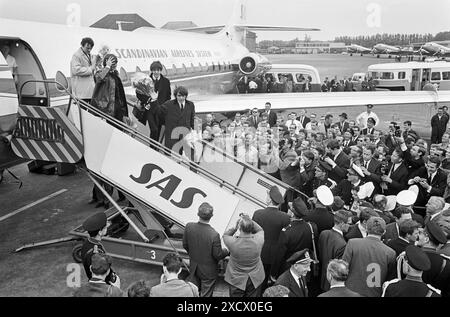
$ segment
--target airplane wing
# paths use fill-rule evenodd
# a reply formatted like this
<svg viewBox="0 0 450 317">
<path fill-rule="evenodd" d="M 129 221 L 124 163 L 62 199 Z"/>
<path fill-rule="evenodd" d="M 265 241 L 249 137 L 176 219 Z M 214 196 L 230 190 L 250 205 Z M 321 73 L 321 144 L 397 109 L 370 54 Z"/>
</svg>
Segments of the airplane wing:
<svg viewBox="0 0 450 317">
<path fill-rule="evenodd" d="M 308 28 L 288 26 L 275 26 L 259 25 L 241 24 L 237 24 L 234 28 L 241 29 L 246 29 L 252 31 L 321 31 L 317 28 Z M 226 25 L 219 25 L 215 26 L 194 27 L 178 29 L 180 31 L 203 32 L 217 32 L 223 29 Z"/>
</svg>

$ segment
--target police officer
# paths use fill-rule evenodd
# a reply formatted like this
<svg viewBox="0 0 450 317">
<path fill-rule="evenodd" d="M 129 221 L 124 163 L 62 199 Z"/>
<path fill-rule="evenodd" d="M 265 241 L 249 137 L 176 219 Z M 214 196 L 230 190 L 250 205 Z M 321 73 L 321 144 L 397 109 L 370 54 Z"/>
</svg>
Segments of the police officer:
<svg viewBox="0 0 450 317">
<path fill-rule="evenodd" d="M 99 212 L 86 219 L 83 224 L 83 228 L 88 232 L 89 236 L 82 246 L 81 251 L 81 256 L 84 268 L 89 281 L 92 277 L 92 273 L 90 267 L 93 254 L 106 254 L 106 251 L 104 247 L 100 242 L 103 236 L 107 235 L 107 218 L 104 212 Z M 111 269 L 106 279 L 107 283 L 115 282 L 118 277 Z M 119 285 L 120 288 L 120 282 Z"/>
<path fill-rule="evenodd" d="M 442 229 L 433 221 L 428 221 L 425 226 L 424 230 L 419 232 L 419 237 L 417 244 L 422 247 L 422 249 L 429 258 L 431 265 L 429 269 L 424 271 L 423 276 L 423 281 L 440 290 L 443 297 L 447 297 L 450 296 L 450 261 L 447 260 L 439 254 L 437 252 L 439 245 L 447 242 L 446 236 Z"/>
<path fill-rule="evenodd" d="M 403 259 L 402 266 L 403 273 L 406 274 L 406 278 L 402 280 L 396 279 L 386 282 L 383 286 L 383 292 L 382 297 L 440 297 L 437 290 L 423 282 L 422 277 L 423 272 L 429 270 L 431 266 L 431 263 L 427 255 L 417 246 L 410 245 L 406 249 L 399 257 Z"/>
</svg>

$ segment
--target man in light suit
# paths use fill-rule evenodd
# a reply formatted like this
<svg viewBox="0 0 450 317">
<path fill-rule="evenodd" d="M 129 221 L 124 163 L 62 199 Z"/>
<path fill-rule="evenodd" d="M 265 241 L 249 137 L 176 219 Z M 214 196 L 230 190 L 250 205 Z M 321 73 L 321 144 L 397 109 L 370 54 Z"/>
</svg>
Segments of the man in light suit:
<svg viewBox="0 0 450 317">
<path fill-rule="evenodd" d="M 78 98 L 90 103 L 93 93 L 95 84 L 94 81 L 94 75 L 96 68 L 96 64 L 93 58 L 90 53 L 94 45 L 94 41 L 90 38 L 87 37 L 82 39 L 81 43 L 81 47 L 73 54 L 70 65 L 71 73 L 71 81 L 72 93 Z"/>
<path fill-rule="evenodd" d="M 293 254 L 287 261 L 291 265 L 290 269 L 286 270 L 276 281 L 275 285 L 282 285 L 288 288 L 290 292 L 288 297 L 308 297 L 309 294 L 306 280 L 306 276 L 311 269 L 310 265 L 313 261 L 310 256 L 308 249 L 304 249 Z"/>
<path fill-rule="evenodd" d="M 330 260 L 335 259 L 340 259 L 344 253 L 346 242 L 343 235 L 348 229 L 352 219 L 351 218 L 352 214 L 350 211 L 342 210 L 338 210 L 334 215 L 334 227 L 330 230 L 325 230 L 320 233 L 318 245 L 318 250 L 320 258 L 321 268 L 321 289 L 324 291 L 328 291 L 330 287 L 327 277 L 327 267 Z"/>
<path fill-rule="evenodd" d="M 193 102 L 187 100 L 188 92 L 186 88 L 182 86 L 178 86 L 174 91 L 174 95 L 175 99 L 168 101 L 159 107 L 158 111 L 160 119 L 165 125 L 164 139 L 165 137 L 164 145 L 168 148 L 177 152 L 181 152 L 184 142 L 180 142 L 184 136 L 186 136 L 194 127 L 195 107 Z M 190 151 L 190 147 L 186 145 L 184 148 Z M 189 153 L 185 152 L 188 155 L 189 157 Z"/>
<path fill-rule="evenodd" d="M 213 214 L 213 207 L 207 203 L 202 203 L 199 207 L 198 211 L 199 221 L 196 223 L 191 222 L 186 225 L 183 237 L 183 246 L 189 254 L 190 262 L 190 279 L 199 287 L 200 297 L 212 297 L 218 275 L 218 262 L 228 255 L 227 249 L 222 249 L 219 233 L 208 224 Z"/>
<path fill-rule="evenodd" d="M 353 291 L 365 296 L 372 297 L 380 297 L 382 292 L 382 286 L 385 281 L 389 280 L 395 275 L 396 261 L 396 255 L 394 250 L 387 246 L 380 240 L 385 231 L 386 225 L 383 219 L 378 217 L 371 217 L 367 223 L 367 237 L 363 238 L 358 238 L 349 240 L 342 259 L 349 264 L 349 274 L 346 286 Z"/>
<path fill-rule="evenodd" d="M 348 277 L 349 269 L 348 263 L 343 260 L 339 259 L 332 259 L 327 267 L 326 277 L 329 282 L 330 286 L 330 290 L 324 293 L 319 295 L 318 297 L 362 297 L 361 295 L 353 291 L 346 287 L 345 283 Z"/>
</svg>

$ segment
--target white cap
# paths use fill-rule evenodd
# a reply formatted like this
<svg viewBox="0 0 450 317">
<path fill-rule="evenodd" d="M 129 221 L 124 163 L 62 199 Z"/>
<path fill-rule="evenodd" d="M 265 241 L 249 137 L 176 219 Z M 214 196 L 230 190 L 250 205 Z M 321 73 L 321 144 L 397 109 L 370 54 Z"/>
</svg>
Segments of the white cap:
<svg viewBox="0 0 450 317">
<path fill-rule="evenodd" d="M 321 203 L 326 206 L 330 206 L 332 205 L 334 201 L 334 197 L 329 187 L 325 186 L 326 185 L 322 185 L 317 188 L 316 193 L 317 197 L 320 202 Z"/>
<path fill-rule="evenodd" d="M 394 210 L 396 206 L 397 198 L 395 195 L 388 195 L 390 196 L 386 196 L 387 201 L 385 209 L 386 211 L 390 211 Z"/>
<path fill-rule="evenodd" d="M 410 190 L 404 190 L 400 192 L 399 192 L 396 197 L 397 198 L 397 202 L 399 205 L 406 206 L 410 206 L 414 204 L 417 198 L 417 196 L 415 192 Z"/>
<path fill-rule="evenodd" d="M 409 191 L 413 191 L 416 195 L 416 198 L 419 192 L 419 189 L 417 185 L 413 185 L 408 188 Z"/>
<path fill-rule="evenodd" d="M 360 188 L 357 194 L 359 199 L 364 199 L 371 196 L 374 190 L 374 186 L 372 182 L 368 182 L 360 186 Z"/>
</svg>

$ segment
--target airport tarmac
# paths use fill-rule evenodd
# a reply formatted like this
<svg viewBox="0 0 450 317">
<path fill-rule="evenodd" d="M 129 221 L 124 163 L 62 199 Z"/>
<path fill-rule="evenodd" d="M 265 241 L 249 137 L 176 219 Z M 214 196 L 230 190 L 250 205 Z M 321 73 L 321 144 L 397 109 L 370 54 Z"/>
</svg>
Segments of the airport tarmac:
<svg viewBox="0 0 450 317">
<path fill-rule="evenodd" d="M 20 189 L 15 179 L 7 173 L 0 187 L 0 296 L 71 296 L 73 291 L 66 283 L 68 265 L 75 262 L 72 258 L 72 248 L 79 243 L 74 241 L 52 246 L 41 247 L 16 253 L 12 251 L 25 244 L 68 236 L 69 231 L 78 226 L 90 215 L 99 210 L 87 204 L 90 198 L 92 185 L 87 176 L 80 170 L 73 174 L 65 176 L 33 174 L 28 172 L 27 164 L 22 164 L 9 169 L 22 180 L 24 186 Z M 274 63 L 301 63 L 313 65 L 318 68 L 322 79 L 326 76 L 330 77 L 336 75 L 340 78 L 345 75 L 349 76 L 355 72 L 365 71 L 368 65 L 389 60 L 370 56 L 324 55 L 270 55 L 270 60 Z M 114 267 L 122 279 L 122 289 L 127 289 L 130 284 L 142 278 L 154 285 L 160 282 L 161 267 L 153 265 L 136 263 L 125 260 L 114 259 Z M 215 295 L 227 295 L 227 289 L 223 282 L 218 285 Z M 359 113 L 366 109 L 354 109 L 349 115 Z M 87 281 L 82 266 L 81 268 L 82 281 Z M 424 114 L 408 114 L 416 117 Z M 375 110 L 380 117 L 384 115 Z"/>
</svg>

